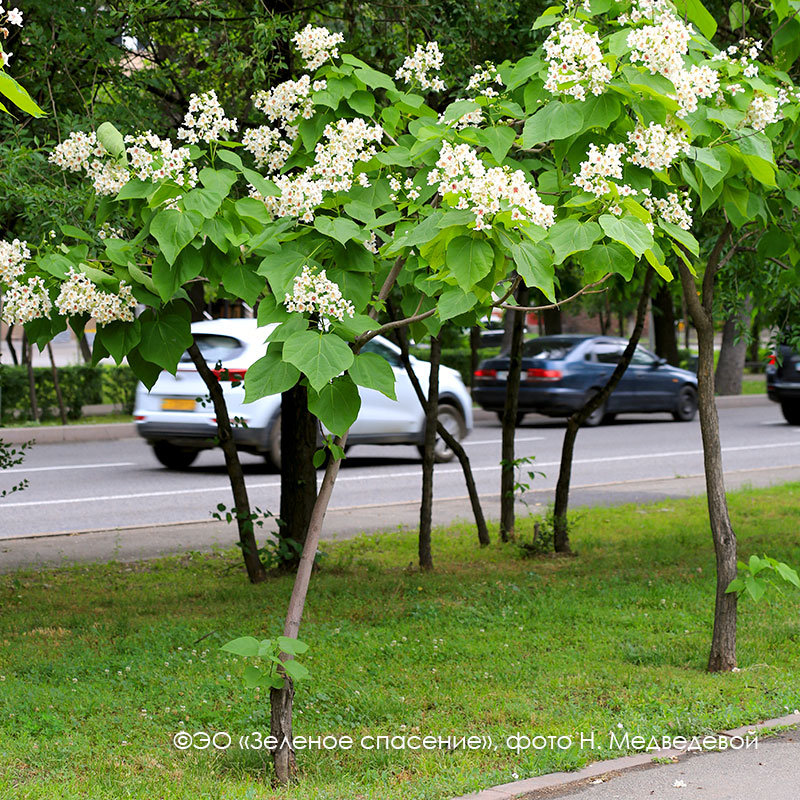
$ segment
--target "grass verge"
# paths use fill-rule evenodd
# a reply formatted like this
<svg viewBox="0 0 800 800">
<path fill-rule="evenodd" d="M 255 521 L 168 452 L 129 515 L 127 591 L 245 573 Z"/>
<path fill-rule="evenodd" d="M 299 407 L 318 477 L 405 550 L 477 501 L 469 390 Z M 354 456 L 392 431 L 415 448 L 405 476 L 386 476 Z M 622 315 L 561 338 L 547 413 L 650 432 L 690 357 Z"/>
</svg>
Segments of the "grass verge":
<svg viewBox="0 0 800 800">
<path fill-rule="evenodd" d="M 710 638 L 714 589 L 713 551 L 702 498 L 638 507 L 599 508 L 582 512 L 572 534 L 579 558 L 521 559 L 513 544 L 480 550 L 468 525 L 435 532 L 436 571 L 422 575 L 415 568 L 415 536 L 396 532 L 327 545 L 323 571 L 315 575 L 301 636 L 313 648 L 305 658 L 314 678 L 297 689 L 295 735 L 353 737 L 354 749 L 299 751 L 300 780 L 286 791 L 269 788 L 268 754 L 253 750 L 179 751 L 171 745 L 175 731 L 228 731 L 233 738 L 268 729 L 268 698 L 243 689 L 243 662 L 220 651 L 218 646 L 237 635 L 279 634 L 292 580 L 283 576 L 255 588 L 247 584 L 236 553 L 195 554 L 133 565 L 114 564 L 5 575 L 0 580 L 0 798 L 7 800 L 242 798 L 434 800 L 549 771 L 578 768 L 588 761 L 621 754 L 609 744 L 609 731 L 645 736 L 694 736 L 781 715 L 800 706 L 798 594 L 777 595 L 769 603 L 740 605 L 739 673 L 708 675 L 704 670 Z M 796 523 L 800 484 L 730 495 L 742 556 L 764 552 L 795 565 L 800 564 L 800 535 Z M 365 750 L 357 744 L 363 735 L 491 736 L 490 750 Z M 506 737 L 517 734 L 573 737 L 575 746 L 516 752 L 505 747 Z M 580 737 L 595 732 L 596 749 L 580 748 Z"/>
</svg>

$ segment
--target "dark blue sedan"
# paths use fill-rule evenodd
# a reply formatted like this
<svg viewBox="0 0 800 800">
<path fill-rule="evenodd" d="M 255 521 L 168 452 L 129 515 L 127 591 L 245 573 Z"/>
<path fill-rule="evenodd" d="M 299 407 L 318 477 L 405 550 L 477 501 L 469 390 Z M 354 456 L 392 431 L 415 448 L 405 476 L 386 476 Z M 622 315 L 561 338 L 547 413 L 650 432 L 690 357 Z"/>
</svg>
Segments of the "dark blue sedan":
<svg viewBox="0 0 800 800">
<path fill-rule="evenodd" d="M 537 337 L 524 343 L 517 424 L 526 413 L 536 413 L 554 417 L 570 415 L 602 388 L 619 362 L 627 343 L 626 339 L 604 336 L 571 335 Z M 694 373 L 668 365 L 665 360 L 638 346 L 631 362 L 608 401 L 591 415 L 585 424 L 591 426 L 610 421 L 619 413 L 670 412 L 676 421 L 692 421 L 697 412 L 697 378 Z M 508 353 L 481 362 L 474 375 L 472 397 L 482 408 L 495 412 L 502 419 L 509 365 Z"/>
</svg>

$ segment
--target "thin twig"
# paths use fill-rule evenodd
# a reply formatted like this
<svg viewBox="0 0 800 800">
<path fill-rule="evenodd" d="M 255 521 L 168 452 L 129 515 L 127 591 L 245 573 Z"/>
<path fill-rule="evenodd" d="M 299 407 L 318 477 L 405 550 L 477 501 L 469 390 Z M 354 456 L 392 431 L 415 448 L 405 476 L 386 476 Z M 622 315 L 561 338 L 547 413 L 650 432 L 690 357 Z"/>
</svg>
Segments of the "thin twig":
<svg viewBox="0 0 800 800">
<path fill-rule="evenodd" d="M 608 273 L 601 279 L 584 287 L 570 297 L 552 304 L 537 306 L 524 307 L 502 302 L 492 303 L 493 307 L 498 307 L 506 310 L 526 312 L 535 312 L 553 309 L 558 309 L 563 305 L 570 302 L 584 294 L 599 293 L 591 291 L 594 287 L 602 284 L 612 276 L 612 273 Z"/>
</svg>

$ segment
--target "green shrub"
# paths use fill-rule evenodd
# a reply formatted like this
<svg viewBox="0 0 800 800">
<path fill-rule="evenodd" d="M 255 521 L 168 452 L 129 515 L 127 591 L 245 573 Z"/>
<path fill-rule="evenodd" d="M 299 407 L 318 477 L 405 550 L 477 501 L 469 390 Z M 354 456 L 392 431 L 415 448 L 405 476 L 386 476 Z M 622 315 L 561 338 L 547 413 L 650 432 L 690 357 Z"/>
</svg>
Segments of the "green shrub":
<svg viewBox="0 0 800 800">
<path fill-rule="evenodd" d="M 136 380 L 128 367 L 75 365 L 58 368 L 59 381 L 68 418 L 74 420 L 81 418 L 83 406 L 105 403 L 120 404 L 128 414 L 133 410 Z M 0 369 L 0 398 L 1 406 L 0 421 L 6 422 L 16 419 L 31 419 L 31 415 L 27 367 L 3 365 Z M 36 367 L 33 371 L 41 420 L 52 419 L 58 417 L 58 403 L 51 369 L 47 367 Z"/>
</svg>

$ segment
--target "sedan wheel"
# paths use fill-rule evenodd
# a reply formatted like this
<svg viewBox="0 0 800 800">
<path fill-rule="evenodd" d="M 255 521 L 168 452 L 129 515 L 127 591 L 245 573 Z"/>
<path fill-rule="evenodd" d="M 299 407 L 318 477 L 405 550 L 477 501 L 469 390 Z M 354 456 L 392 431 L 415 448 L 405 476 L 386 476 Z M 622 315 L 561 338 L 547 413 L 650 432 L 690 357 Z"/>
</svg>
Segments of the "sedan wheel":
<svg viewBox="0 0 800 800">
<path fill-rule="evenodd" d="M 182 448 L 163 441 L 159 441 L 152 444 L 154 454 L 158 461 L 167 468 L 180 470 L 189 467 L 196 459 L 199 453 L 197 449 Z"/>
<path fill-rule="evenodd" d="M 686 422 L 694 420 L 697 410 L 697 395 L 695 389 L 690 386 L 684 386 L 679 392 L 675 408 L 672 413 L 673 418 L 677 421 L 682 421 Z"/>
<path fill-rule="evenodd" d="M 800 402 L 783 401 L 781 405 L 782 412 L 785 419 L 790 425 L 800 425 Z"/>
<path fill-rule="evenodd" d="M 464 438 L 466 426 L 462 414 L 454 407 L 444 403 L 438 407 L 438 420 L 453 437 L 459 442 Z M 434 463 L 445 463 L 450 461 L 454 458 L 455 454 L 445 443 L 443 439 L 437 434 L 434 449 Z M 424 446 L 420 445 L 417 449 L 424 458 Z"/>
<path fill-rule="evenodd" d="M 590 415 L 583 423 L 583 427 L 595 427 L 600 425 L 604 420 L 606 416 L 605 403 L 603 403 L 596 409 Z"/>
</svg>

